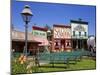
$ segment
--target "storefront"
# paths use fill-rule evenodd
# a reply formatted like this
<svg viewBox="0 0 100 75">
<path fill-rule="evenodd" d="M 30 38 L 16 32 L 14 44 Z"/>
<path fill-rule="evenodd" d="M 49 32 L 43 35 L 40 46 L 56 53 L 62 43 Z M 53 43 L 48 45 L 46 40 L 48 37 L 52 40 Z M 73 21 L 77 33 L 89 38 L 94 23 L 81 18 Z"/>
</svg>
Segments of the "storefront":
<svg viewBox="0 0 100 75">
<path fill-rule="evenodd" d="M 88 33 L 88 22 L 86 22 L 79 20 L 72 20 L 70 21 L 71 29 L 72 34 L 71 32 L 72 36 L 72 42 L 73 40 L 72 45 L 73 49 L 87 49 L 87 45 Z"/>
<path fill-rule="evenodd" d="M 25 33 L 23 32 L 18 31 L 14 30 L 12 32 L 12 50 L 14 50 L 16 52 L 21 52 L 21 54 L 24 50 L 25 46 Z M 34 36 L 30 33 L 28 33 L 28 50 L 27 48 L 28 53 L 34 55 L 38 50 L 38 45 L 42 43 L 40 42 L 39 42 L 34 39 L 33 40 Z"/>
<path fill-rule="evenodd" d="M 72 48 L 71 33 L 71 26 L 63 25 L 53 25 L 53 32 L 52 45 L 52 50 L 56 52 L 58 51 L 59 52 L 60 51 L 71 50 Z"/>
<path fill-rule="evenodd" d="M 39 51 L 42 52 L 48 50 L 49 43 L 47 39 L 47 29 L 45 28 L 40 27 L 36 26 L 33 26 L 32 35 L 33 35 L 35 40 L 39 42 L 41 42 L 41 44 L 39 44 Z"/>
</svg>

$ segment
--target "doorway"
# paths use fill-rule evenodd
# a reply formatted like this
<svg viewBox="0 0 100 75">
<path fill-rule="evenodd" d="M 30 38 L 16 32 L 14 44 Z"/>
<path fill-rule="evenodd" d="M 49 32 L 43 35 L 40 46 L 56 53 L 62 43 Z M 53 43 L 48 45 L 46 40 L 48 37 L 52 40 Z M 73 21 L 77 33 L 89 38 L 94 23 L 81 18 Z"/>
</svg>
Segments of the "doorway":
<svg viewBox="0 0 100 75">
<path fill-rule="evenodd" d="M 61 42 L 61 49 L 65 50 L 65 39 L 62 39 Z"/>
</svg>

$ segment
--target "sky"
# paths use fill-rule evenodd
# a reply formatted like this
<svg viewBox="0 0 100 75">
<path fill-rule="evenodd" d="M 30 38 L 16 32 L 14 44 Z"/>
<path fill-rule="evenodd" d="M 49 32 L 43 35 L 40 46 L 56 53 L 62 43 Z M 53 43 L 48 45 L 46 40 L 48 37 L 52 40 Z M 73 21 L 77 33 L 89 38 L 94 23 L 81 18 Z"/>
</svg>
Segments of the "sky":
<svg viewBox="0 0 100 75">
<path fill-rule="evenodd" d="M 52 29 L 53 24 L 59 24 L 70 25 L 70 20 L 78 20 L 80 18 L 84 21 L 88 22 L 89 23 L 88 27 L 89 35 L 94 35 L 95 37 L 96 33 L 96 7 L 94 6 L 85 5 L 81 5 L 65 4 L 50 3 L 36 2 L 31 2 L 21 1 L 17 1 L 13 0 L 11 4 L 11 22 L 14 28 L 18 30 L 23 31 L 25 30 L 25 26 L 24 26 L 25 24 L 20 13 L 21 13 L 24 8 L 25 5 L 29 5 L 32 11 L 33 15 L 32 19 L 31 20 L 28 25 L 28 31 L 30 32 L 32 31 L 32 27 L 35 23 L 36 25 L 37 26 L 44 27 L 46 24 L 50 26 L 51 26 Z"/>
</svg>

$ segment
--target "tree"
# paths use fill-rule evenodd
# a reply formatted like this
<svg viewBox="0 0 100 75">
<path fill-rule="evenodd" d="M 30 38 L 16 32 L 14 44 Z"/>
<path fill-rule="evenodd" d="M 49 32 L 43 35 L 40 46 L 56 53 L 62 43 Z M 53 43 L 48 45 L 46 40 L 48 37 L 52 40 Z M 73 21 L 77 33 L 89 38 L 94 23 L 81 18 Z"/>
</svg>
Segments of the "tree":
<svg viewBox="0 0 100 75">
<path fill-rule="evenodd" d="M 48 28 L 46 29 L 51 30 L 51 28 L 47 23 L 44 28 Z"/>
</svg>

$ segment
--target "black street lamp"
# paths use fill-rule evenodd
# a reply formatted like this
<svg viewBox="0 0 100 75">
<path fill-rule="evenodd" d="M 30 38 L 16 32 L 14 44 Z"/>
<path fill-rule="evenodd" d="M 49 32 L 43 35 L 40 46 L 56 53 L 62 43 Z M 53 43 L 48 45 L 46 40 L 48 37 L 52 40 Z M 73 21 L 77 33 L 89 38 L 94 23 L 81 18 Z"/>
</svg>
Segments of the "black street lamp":
<svg viewBox="0 0 100 75">
<path fill-rule="evenodd" d="M 28 24 L 30 21 L 33 15 L 29 6 L 27 5 L 25 5 L 25 6 L 21 13 L 23 19 L 25 23 L 25 54 L 27 57 L 27 35 L 28 29 L 27 31 L 28 27 Z"/>
</svg>

